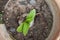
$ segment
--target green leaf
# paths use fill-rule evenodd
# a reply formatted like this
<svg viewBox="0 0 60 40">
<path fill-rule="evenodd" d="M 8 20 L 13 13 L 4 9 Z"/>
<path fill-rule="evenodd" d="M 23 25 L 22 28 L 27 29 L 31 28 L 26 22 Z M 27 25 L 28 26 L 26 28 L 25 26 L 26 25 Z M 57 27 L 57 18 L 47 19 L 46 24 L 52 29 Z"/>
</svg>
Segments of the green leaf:
<svg viewBox="0 0 60 40">
<path fill-rule="evenodd" d="M 24 36 L 26 36 L 28 32 L 29 28 L 29 24 L 25 22 L 24 24 L 23 31 Z"/>
<path fill-rule="evenodd" d="M 24 23 L 21 23 L 19 27 L 18 25 L 17 32 L 22 32 L 23 31 L 23 27 Z"/>
<path fill-rule="evenodd" d="M 34 8 L 33 11 L 32 9 L 28 15 L 27 14 L 26 20 L 22 23 L 20 25 L 19 27 L 18 25 L 17 32 L 21 32 L 25 35 L 23 36 L 26 36 L 30 27 L 29 28 L 31 21 L 35 20 L 34 19 L 36 14 L 36 10 Z"/>
<path fill-rule="evenodd" d="M 28 15 L 27 14 L 26 21 L 30 22 L 34 19 L 36 14 L 36 10 L 34 8 L 33 11 L 32 9 Z"/>
</svg>

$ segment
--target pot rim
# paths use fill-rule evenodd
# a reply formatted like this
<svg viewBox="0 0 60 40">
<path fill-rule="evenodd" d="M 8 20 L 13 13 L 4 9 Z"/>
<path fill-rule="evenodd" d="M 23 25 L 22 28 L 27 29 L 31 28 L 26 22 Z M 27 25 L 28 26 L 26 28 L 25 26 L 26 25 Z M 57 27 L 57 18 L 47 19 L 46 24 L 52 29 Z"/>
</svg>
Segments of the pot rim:
<svg viewBox="0 0 60 40">
<path fill-rule="evenodd" d="M 57 37 L 60 31 L 60 26 L 59 28 L 60 24 L 59 26 L 60 22 L 59 24 L 60 20 L 60 17 L 59 19 L 60 15 L 60 11 L 58 6 L 55 0 L 45 0 L 49 6 L 52 12 L 53 16 L 53 27 L 48 38 L 45 40 L 56 40 Z"/>
</svg>

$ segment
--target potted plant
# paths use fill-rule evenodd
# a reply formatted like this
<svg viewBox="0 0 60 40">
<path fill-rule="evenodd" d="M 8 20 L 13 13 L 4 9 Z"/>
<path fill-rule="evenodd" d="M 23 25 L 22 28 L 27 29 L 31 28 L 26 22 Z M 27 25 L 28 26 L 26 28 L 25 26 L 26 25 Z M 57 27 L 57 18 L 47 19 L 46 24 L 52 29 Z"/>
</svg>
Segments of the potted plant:
<svg viewBox="0 0 60 40">
<path fill-rule="evenodd" d="M 47 40 L 55 40 L 56 36 L 53 36 L 58 33 L 59 29 L 59 25 L 58 27 L 59 23 L 58 24 L 59 20 L 59 15 L 58 15 L 60 12 L 56 10 L 58 10 L 58 9 L 56 5 L 55 1 L 49 0 L 35 0 L 37 1 L 33 0 L 28 1 L 30 0 L 25 1 L 23 0 L 22 1 L 20 0 L 9 0 L 5 6 L 4 5 L 4 9 L 3 20 L 5 25 L 4 26 L 6 27 L 4 27 L 0 30 L 4 30 L 2 29 L 5 28 L 5 29 L 6 30 L 0 33 L 5 35 L 3 35 L 1 36 L 4 37 L 4 40 L 44 40 L 46 39 Z M 3 33 L 6 32 L 6 34 L 5 34 Z M 7 36 L 9 37 L 6 39 Z M 6 38 L 5 36 L 6 35 L 7 35 Z"/>
</svg>

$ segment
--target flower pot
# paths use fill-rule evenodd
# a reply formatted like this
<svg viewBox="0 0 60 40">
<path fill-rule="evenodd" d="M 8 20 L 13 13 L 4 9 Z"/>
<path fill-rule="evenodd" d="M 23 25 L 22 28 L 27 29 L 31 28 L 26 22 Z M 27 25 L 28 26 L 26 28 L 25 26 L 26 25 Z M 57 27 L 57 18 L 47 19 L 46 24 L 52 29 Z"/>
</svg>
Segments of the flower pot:
<svg viewBox="0 0 60 40">
<path fill-rule="evenodd" d="M 60 18 L 58 17 L 60 17 L 60 13 L 59 8 L 57 5 L 57 3 L 53 0 L 45 0 L 49 6 L 50 10 L 51 9 L 53 16 L 53 25 L 50 33 L 47 39 L 46 37 L 46 40 L 55 40 L 57 37 L 60 31 L 60 26 L 59 28 L 60 24 L 59 26 L 60 22 Z M 0 36 L 1 34 L 0 39 L 3 40 L 16 40 L 11 38 L 13 37 L 10 36 L 10 34 L 8 34 L 4 24 L 0 24 Z"/>
</svg>

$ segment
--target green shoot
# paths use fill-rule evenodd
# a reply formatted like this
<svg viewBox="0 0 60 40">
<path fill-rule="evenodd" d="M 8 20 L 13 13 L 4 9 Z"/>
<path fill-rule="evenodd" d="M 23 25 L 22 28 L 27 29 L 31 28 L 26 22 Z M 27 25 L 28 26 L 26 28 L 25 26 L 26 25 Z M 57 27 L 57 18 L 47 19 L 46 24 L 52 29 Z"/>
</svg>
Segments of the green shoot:
<svg viewBox="0 0 60 40">
<path fill-rule="evenodd" d="M 34 9 L 32 10 L 31 10 L 29 14 L 26 16 L 26 20 L 18 26 L 17 31 L 17 32 L 21 32 L 25 35 L 23 36 L 26 36 L 30 27 L 29 28 L 31 21 L 35 20 L 34 19 L 36 14 L 36 10 Z"/>
</svg>

